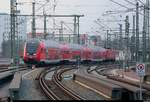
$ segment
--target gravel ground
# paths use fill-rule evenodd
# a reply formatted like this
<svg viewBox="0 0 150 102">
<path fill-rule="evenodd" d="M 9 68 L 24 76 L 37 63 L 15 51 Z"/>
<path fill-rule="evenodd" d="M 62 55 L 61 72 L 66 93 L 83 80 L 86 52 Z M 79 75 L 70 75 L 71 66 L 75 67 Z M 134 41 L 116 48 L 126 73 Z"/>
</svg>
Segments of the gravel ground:
<svg viewBox="0 0 150 102">
<path fill-rule="evenodd" d="M 91 90 L 80 85 L 72 80 L 72 77 L 71 77 L 74 72 L 76 72 L 76 70 L 74 70 L 66 72 L 63 74 L 64 80 L 62 80 L 63 84 L 67 86 L 67 87 L 71 89 L 75 92 L 80 95 L 84 98 L 88 100 L 107 100 L 102 96 L 101 96 L 97 93 Z M 69 77 L 70 75 L 70 79 Z"/>
</svg>

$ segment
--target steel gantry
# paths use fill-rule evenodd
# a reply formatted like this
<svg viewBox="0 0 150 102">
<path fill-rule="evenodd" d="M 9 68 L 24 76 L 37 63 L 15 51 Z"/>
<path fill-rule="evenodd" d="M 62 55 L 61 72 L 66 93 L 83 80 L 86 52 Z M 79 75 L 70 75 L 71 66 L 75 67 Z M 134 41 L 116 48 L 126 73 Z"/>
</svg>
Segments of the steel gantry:
<svg viewBox="0 0 150 102">
<path fill-rule="evenodd" d="M 22 14 L 16 16 L 21 16 L 32 17 L 35 18 L 36 17 L 46 17 L 44 18 L 53 17 L 74 17 L 74 43 L 78 43 L 79 45 L 80 41 L 80 35 L 79 37 L 80 32 L 79 27 L 80 23 L 79 19 L 81 18 L 79 17 L 84 17 L 84 15 L 45 15 L 47 14 L 43 15 L 34 15 L 35 16 L 33 17 L 33 16 L 33 15 L 21 15 Z M 35 30 L 35 23 L 32 25 L 32 29 L 33 33 L 32 34 L 36 33 L 34 32 Z M 33 21 L 35 22 L 34 19 Z"/>
<path fill-rule="evenodd" d="M 135 32 L 136 28 L 135 30 L 135 22 L 136 18 L 135 20 L 135 15 L 133 15 L 133 26 L 131 40 L 131 48 L 130 46 L 131 54 L 131 60 L 134 61 L 137 59 L 135 57 L 136 51 L 135 47 L 136 49 L 136 41 L 134 40 L 136 40 L 135 36 L 136 38 Z"/>
</svg>

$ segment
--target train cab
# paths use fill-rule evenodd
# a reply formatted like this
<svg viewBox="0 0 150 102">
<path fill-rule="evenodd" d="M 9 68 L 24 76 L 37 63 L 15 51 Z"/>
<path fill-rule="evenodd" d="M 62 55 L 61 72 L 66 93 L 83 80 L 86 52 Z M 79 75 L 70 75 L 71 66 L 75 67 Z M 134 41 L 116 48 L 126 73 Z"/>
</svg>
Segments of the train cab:
<svg viewBox="0 0 150 102">
<path fill-rule="evenodd" d="M 39 62 L 40 60 L 39 55 L 40 57 L 40 49 L 39 51 L 40 47 L 40 41 L 36 39 L 32 39 L 28 41 L 27 41 L 24 48 L 24 62 L 26 63 L 35 64 Z"/>
</svg>

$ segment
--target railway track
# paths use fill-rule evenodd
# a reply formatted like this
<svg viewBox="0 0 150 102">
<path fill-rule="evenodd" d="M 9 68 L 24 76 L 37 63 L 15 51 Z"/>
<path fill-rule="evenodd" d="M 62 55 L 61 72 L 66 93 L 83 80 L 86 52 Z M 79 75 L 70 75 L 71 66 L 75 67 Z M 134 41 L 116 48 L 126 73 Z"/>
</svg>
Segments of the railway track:
<svg viewBox="0 0 150 102">
<path fill-rule="evenodd" d="M 9 102 L 10 100 L 9 99 L 10 95 L 9 92 L 9 88 L 10 84 L 14 77 L 15 73 L 15 69 L 2 69 L 4 70 L 0 70 L 0 102 Z M 23 72 L 25 72 L 23 71 L 28 69 L 24 67 L 26 66 L 20 66 L 18 70 L 17 68 L 18 71 L 22 73 Z"/>
<path fill-rule="evenodd" d="M 9 65 L 4 65 L 6 66 L 0 65 L 0 73 L 8 71 L 12 71 L 17 69 L 15 68 L 8 69 Z M 24 65 L 20 65 L 19 68 L 20 72 L 22 70 L 28 69 L 25 67 L 28 67 Z"/>
<path fill-rule="evenodd" d="M 114 69 L 112 66 L 109 66 L 105 67 L 107 66 L 104 66 L 100 67 L 101 68 L 94 70 L 100 75 L 105 76 L 109 79 L 116 81 L 120 83 L 129 85 L 135 87 L 139 88 L 137 87 L 139 87 L 139 82 L 136 82 L 126 79 L 123 78 L 118 76 L 117 74 L 117 76 L 111 73 L 111 70 Z M 150 85 L 145 83 L 143 83 L 142 86 L 144 90 L 147 90 L 143 92 L 143 96 L 144 98 L 142 99 L 147 100 L 149 100 L 150 98 Z"/>
<path fill-rule="evenodd" d="M 137 87 L 139 87 L 139 82 L 136 82 L 125 79 L 121 78 L 117 76 L 107 76 L 107 78 L 120 82 L 124 83 Z M 143 83 L 142 86 L 142 88 L 146 90 L 147 91 L 143 93 L 144 99 L 146 99 L 150 100 L 150 85 L 145 83 Z"/>
<path fill-rule="evenodd" d="M 95 71 L 100 75 L 101 75 L 105 76 L 109 74 L 110 76 L 110 73 L 111 75 L 110 70 L 117 68 L 119 68 L 119 65 L 117 64 L 113 64 L 111 65 L 99 65 L 92 67 L 93 66 L 88 66 L 87 72 L 90 73 L 94 71 Z"/>
<path fill-rule="evenodd" d="M 48 97 L 49 99 L 56 100 L 83 100 L 85 99 L 81 97 L 72 91 L 70 90 L 66 87 L 65 88 L 61 82 L 61 74 L 66 71 L 71 70 L 71 68 L 67 69 L 62 68 L 64 69 L 54 70 L 48 70 L 41 73 L 39 81 L 40 81 L 40 85 L 44 92 Z M 45 80 L 45 78 L 46 74 L 51 73 L 49 72 L 53 73 L 52 80 Z"/>
<path fill-rule="evenodd" d="M 88 66 L 92 68 L 82 69 L 81 69 L 76 73 L 74 75 L 74 80 L 79 83 L 85 86 L 90 88 L 94 91 L 98 93 L 104 97 L 107 99 L 105 100 L 120 100 L 122 96 L 121 94 L 122 90 L 124 90 L 123 88 L 117 85 L 113 84 L 113 82 L 109 83 L 111 82 L 107 81 L 107 79 L 103 78 L 104 77 L 100 78 L 98 77 L 92 74 L 91 75 L 92 71 L 96 70 L 97 67 L 100 67 L 98 66 L 90 66 Z M 114 95 L 113 93 L 116 91 L 116 92 Z"/>
</svg>

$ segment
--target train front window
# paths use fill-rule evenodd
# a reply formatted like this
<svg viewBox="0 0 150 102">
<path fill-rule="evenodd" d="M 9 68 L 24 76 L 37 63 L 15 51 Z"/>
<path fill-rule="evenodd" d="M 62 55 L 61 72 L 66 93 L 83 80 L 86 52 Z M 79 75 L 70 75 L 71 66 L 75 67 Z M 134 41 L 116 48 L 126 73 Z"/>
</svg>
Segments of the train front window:
<svg viewBox="0 0 150 102">
<path fill-rule="evenodd" d="M 26 46 L 27 53 L 29 53 L 31 55 L 35 54 L 37 50 L 39 43 L 35 42 L 28 42 Z"/>
</svg>

